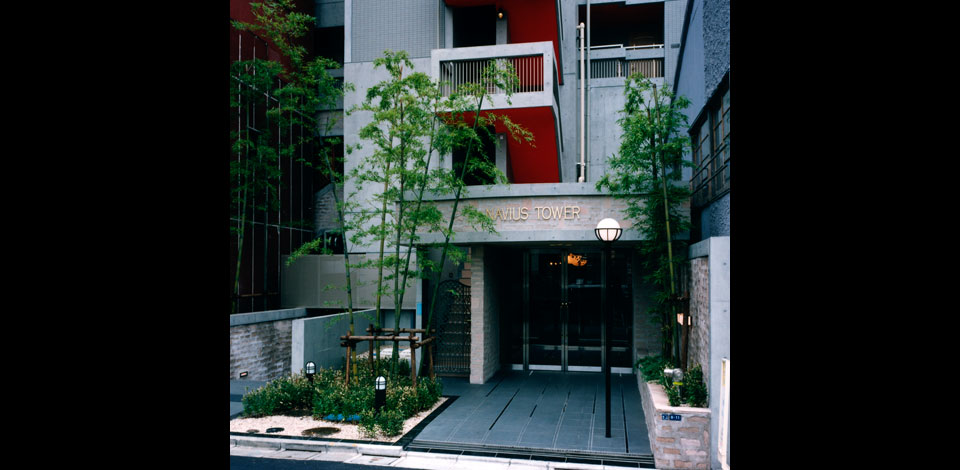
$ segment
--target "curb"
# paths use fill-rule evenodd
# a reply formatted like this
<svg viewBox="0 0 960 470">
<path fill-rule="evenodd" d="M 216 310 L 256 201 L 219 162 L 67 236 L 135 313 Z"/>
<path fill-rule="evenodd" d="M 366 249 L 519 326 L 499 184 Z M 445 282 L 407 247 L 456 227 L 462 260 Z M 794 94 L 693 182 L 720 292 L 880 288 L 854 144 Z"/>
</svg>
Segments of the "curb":
<svg viewBox="0 0 960 470">
<path fill-rule="evenodd" d="M 230 447 L 250 447 L 280 450 L 289 450 L 319 452 L 354 452 L 358 454 L 365 455 L 395 457 L 400 457 L 405 454 L 401 446 L 321 441 L 309 441 L 294 439 L 235 436 L 230 437 Z"/>
</svg>

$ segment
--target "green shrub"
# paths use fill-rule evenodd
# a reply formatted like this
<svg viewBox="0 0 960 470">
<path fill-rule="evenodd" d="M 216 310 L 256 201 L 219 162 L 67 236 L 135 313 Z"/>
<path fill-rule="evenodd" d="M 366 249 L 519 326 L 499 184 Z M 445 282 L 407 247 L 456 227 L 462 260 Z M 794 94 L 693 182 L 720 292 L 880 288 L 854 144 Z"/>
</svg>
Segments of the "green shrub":
<svg viewBox="0 0 960 470">
<path fill-rule="evenodd" d="M 670 406 L 679 406 L 683 404 L 687 404 L 693 407 L 707 407 L 707 390 L 703 380 L 702 367 L 698 364 L 687 370 L 684 376 L 683 387 L 674 386 L 671 380 L 663 375 L 663 370 L 669 368 L 676 368 L 675 364 L 668 359 L 658 355 L 639 358 L 634 367 L 640 371 L 645 381 L 653 381 L 661 385 L 667 395 Z"/>
<path fill-rule="evenodd" d="M 372 408 L 363 410 L 360 414 L 360 421 L 358 424 L 359 429 L 362 436 L 375 439 L 377 430 L 377 421 Z"/>
<path fill-rule="evenodd" d="M 697 365 L 689 369 L 684 380 L 685 384 L 684 391 L 686 402 L 695 407 L 707 407 L 707 389 L 703 379 L 703 375 L 701 367 L 698 363 Z"/>
<path fill-rule="evenodd" d="M 325 419 L 330 415 L 348 417 L 352 415 L 360 415 L 359 427 L 362 434 L 371 438 L 379 433 L 385 436 L 395 436 L 401 432 L 405 420 L 423 410 L 431 408 L 442 395 L 442 383 L 428 378 L 419 379 L 416 389 L 411 385 L 409 361 L 400 360 L 397 374 L 390 374 L 389 357 L 378 361 L 373 368 L 368 360 L 357 362 L 358 372 L 349 387 L 344 383 L 344 369 L 318 369 L 312 385 L 304 374 L 289 375 L 270 382 L 243 397 L 244 416 L 253 417 L 276 415 L 309 413 L 316 419 Z M 378 416 L 374 416 L 375 390 L 375 369 L 387 379 L 387 393 L 385 405 Z"/>
<path fill-rule="evenodd" d="M 312 407 L 314 391 L 304 374 L 291 374 L 270 382 L 246 395 L 241 399 L 244 406 L 244 416 L 253 417 L 272 415 L 300 414 L 310 411 Z"/>
<path fill-rule="evenodd" d="M 634 367 L 640 371 L 645 381 L 655 381 L 662 384 L 664 379 L 663 374 L 663 370 L 667 368 L 673 368 L 674 366 L 670 360 L 659 355 L 654 356 L 648 356 L 639 358 L 635 364 Z"/>
<path fill-rule="evenodd" d="M 381 410 L 380 414 L 377 418 L 377 426 L 380 432 L 385 436 L 394 436 L 399 435 L 402 431 L 403 426 L 406 419 L 398 409 L 390 409 L 385 407 Z"/>
<path fill-rule="evenodd" d="M 424 378 L 419 380 L 417 386 L 417 412 L 429 409 L 439 400 L 442 394 L 442 384 L 440 381 Z"/>
</svg>

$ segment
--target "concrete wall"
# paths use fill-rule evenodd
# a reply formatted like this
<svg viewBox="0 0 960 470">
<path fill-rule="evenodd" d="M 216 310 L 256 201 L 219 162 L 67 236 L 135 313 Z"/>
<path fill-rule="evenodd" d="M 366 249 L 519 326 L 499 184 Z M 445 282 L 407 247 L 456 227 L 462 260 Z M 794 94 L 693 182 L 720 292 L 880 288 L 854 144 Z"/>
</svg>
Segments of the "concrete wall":
<svg viewBox="0 0 960 470">
<path fill-rule="evenodd" d="M 701 350 L 697 353 L 698 361 L 702 361 L 704 376 L 708 389 L 708 403 L 713 416 L 720 416 L 721 374 L 721 363 L 724 358 L 730 359 L 730 250 L 729 237 L 713 237 L 690 246 L 690 257 L 695 262 L 694 267 L 707 272 L 706 281 L 702 277 L 697 282 L 696 291 L 691 291 L 691 305 L 696 295 L 698 305 L 693 317 L 694 327 L 702 332 L 706 324 L 706 340 L 698 342 L 706 344 L 707 353 Z M 720 468 L 718 453 L 719 422 L 715 419 L 710 422 L 710 452 L 712 468 Z M 698 317 L 704 310 L 706 315 Z"/>
<path fill-rule="evenodd" d="M 704 208 L 700 215 L 701 231 L 701 238 L 704 239 L 717 236 L 729 236 L 730 232 L 730 196 L 728 192 Z"/>
<path fill-rule="evenodd" d="M 438 1 L 408 0 L 347 0 L 348 7 L 345 21 L 350 23 L 350 59 L 344 59 L 349 62 L 368 62 L 382 56 L 384 50 L 389 49 L 394 51 L 405 50 L 414 58 L 429 57 L 431 49 L 437 48 L 439 43 L 439 18 L 440 6 Z"/>
<path fill-rule="evenodd" d="M 347 304 L 344 259 L 342 254 L 336 255 L 307 255 L 288 266 L 283 265 L 281 275 L 281 304 L 286 307 L 346 308 Z M 357 269 L 351 267 L 351 278 L 354 310 L 373 308 L 377 305 L 375 295 L 378 272 L 375 268 Z M 401 307 L 405 309 L 415 309 L 420 282 L 418 278 L 410 276 Z M 350 254 L 350 264 L 360 263 L 368 259 L 376 259 L 378 253 L 366 254 Z M 393 295 L 389 294 L 381 298 L 381 309 L 394 309 Z M 416 267 L 416 251 L 411 256 L 411 269 Z M 394 282 L 388 279 L 388 291 L 392 292 Z M 384 269 L 384 278 L 392 271 Z"/>
<path fill-rule="evenodd" d="M 305 308 L 296 309 L 278 310 L 232 315 L 230 317 L 230 379 L 240 379 L 240 372 L 248 372 L 246 379 L 250 380 L 267 381 L 278 378 L 290 370 L 291 358 L 292 324 L 296 319 L 308 316 Z"/>
<path fill-rule="evenodd" d="M 313 361 L 318 367 L 329 368 L 340 367 L 344 363 L 346 348 L 341 346 L 339 337 L 346 334 L 349 330 L 349 313 L 344 313 L 328 316 L 293 320 L 292 326 L 290 373 L 299 374 L 306 362 Z M 368 317 L 373 315 L 373 311 L 354 312 L 355 334 L 366 334 L 362 331 L 368 326 Z M 367 342 L 358 343 L 357 352 L 361 353 L 367 351 L 369 347 Z M 410 325 L 402 325 L 403 328 Z"/>
<path fill-rule="evenodd" d="M 348 175 L 358 167 L 363 160 L 372 154 L 374 149 L 372 143 L 359 138 L 360 129 L 372 121 L 372 114 L 365 111 L 357 111 L 343 117 L 344 148 L 355 148 L 345 156 L 344 171 Z M 346 93 L 344 97 L 344 108 L 350 109 L 363 103 L 368 88 L 390 78 L 388 73 L 382 67 L 378 68 L 371 62 L 360 62 L 352 63 L 348 61 L 344 66 L 344 80 L 351 83 L 356 87 L 354 91 Z M 358 186 L 353 178 L 347 178 L 344 187 L 345 198 L 359 203 L 362 207 L 357 209 L 373 210 L 379 208 L 374 196 L 383 190 L 382 185 L 368 184 L 362 187 Z M 379 244 L 367 239 L 364 243 L 350 244 L 349 248 L 352 253 L 371 253 L 379 251 Z M 411 60 L 414 65 L 411 70 L 405 69 L 405 74 L 416 72 L 430 73 L 430 61 L 428 52 L 427 58 Z M 430 167 L 436 168 L 439 159 L 435 154 Z M 350 237 L 352 232 L 347 232 Z M 376 57 L 382 57 L 382 53 Z"/>
<path fill-rule="evenodd" d="M 672 90 L 674 87 L 674 77 L 679 54 L 684 14 L 687 0 L 664 0 L 664 43 L 665 51 L 664 66 L 665 80 Z"/>
<path fill-rule="evenodd" d="M 716 89 L 724 75 L 729 70 L 730 56 L 730 9 L 729 0 L 703 0 L 703 21 L 704 67 L 704 96 L 710 97 Z"/>
<path fill-rule="evenodd" d="M 476 243 L 574 241 L 596 242 L 594 229 L 599 221 L 607 217 L 616 218 L 624 230 L 620 240 L 625 241 L 642 240 L 641 233 L 630 229 L 633 223 L 624 216 L 625 201 L 612 197 L 608 191 L 598 191 L 592 185 L 575 183 L 557 183 L 553 184 L 517 184 L 506 186 L 474 186 L 463 193 L 458 214 L 463 214 L 462 206 L 468 204 L 481 211 L 489 211 L 494 220 L 497 235 L 479 231 L 468 225 L 460 215 L 453 225 L 457 233 L 454 242 L 471 244 Z M 448 218 L 453 203 L 449 196 L 428 195 L 425 200 L 435 201 L 437 208 Z M 422 233 L 422 242 L 435 243 L 443 240 L 438 234 Z M 546 213 L 537 207 L 558 208 L 561 212 L 558 217 L 551 213 Z M 502 217 L 496 215 L 497 209 L 501 210 Z M 570 211 L 564 211 L 563 207 L 570 207 Z"/>
</svg>

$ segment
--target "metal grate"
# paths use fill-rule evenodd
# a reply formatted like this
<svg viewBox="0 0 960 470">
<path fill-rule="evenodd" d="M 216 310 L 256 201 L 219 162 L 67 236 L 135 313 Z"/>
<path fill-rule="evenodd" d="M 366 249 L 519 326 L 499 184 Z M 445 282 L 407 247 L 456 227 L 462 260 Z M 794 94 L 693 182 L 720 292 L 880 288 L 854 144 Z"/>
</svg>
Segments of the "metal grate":
<svg viewBox="0 0 960 470">
<path fill-rule="evenodd" d="M 471 299 L 469 286 L 463 284 L 458 280 L 451 280 L 440 283 L 438 304 L 437 341 L 435 367 L 436 375 L 455 376 L 469 376 L 470 370 L 470 307 Z"/>
<path fill-rule="evenodd" d="M 648 78 L 661 78 L 664 76 L 663 71 L 663 59 L 658 58 L 652 59 L 647 59 L 627 60 L 620 58 L 614 58 L 612 59 L 594 59 L 590 61 L 591 74 L 591 78 L 597 79 L 602 78 L 611 78 L 626 77 L 639 72 Z"/>
<path fill-rule="evenodd" d="M 494 59 L 475 59 L 451 61 L 444 61 L 440 63 L 441 79 L 446 82 L 443 89 L 444 96 L 448 96 L 459 88 L 461 84 L 470 83 L 486 83 L 485 70 L 492 60 L 509 63 L 513 67 L 518 79 L 509 93 L 542 92 L 544 89 L 544 82 L 543 55 L 541 55 L 506 57 Z M 492 94 L 501 94 L 507 91 L 488 85 L 488 92 Z"/>
</svg>

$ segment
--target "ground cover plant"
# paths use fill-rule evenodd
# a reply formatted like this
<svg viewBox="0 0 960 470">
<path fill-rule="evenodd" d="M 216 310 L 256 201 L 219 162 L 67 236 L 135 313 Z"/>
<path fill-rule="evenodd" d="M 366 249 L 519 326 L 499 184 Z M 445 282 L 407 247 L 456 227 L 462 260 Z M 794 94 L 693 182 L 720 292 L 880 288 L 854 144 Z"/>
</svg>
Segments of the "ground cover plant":
<svg viewBox="0 0 960 470">
<path fill-rule="evenodd" d="M 675 385 L 672 380 L 663 374 L 664 369 L 675 367 L 672 361 L 659 355 L 639 358 L 634 366 L 642 374 L 644 381 L 652 381 L 662 385 L 668 397 L 670 406 L 680 406 L 684 404 L 694 407 L 707 407 L 707 390 L 704 382 L 701 366 L 698 364 L 690 368 L 685 373 L 682 387 Z"/>
<path fill-rule="evenodd" d="M 273 381 L 243 396 L 243 417 L 259 417 L 275 415 L 300 416 L 309 415 L 318 420 L 338 421 L 358 424 L 362 433 L 369 437 L 381 436 L 390 437 L 399 435 L 406 420 L 420 412 L 431 408 L 441 398 L 442 384 L 437 380 L 424 377 L 419 378 L 415 388 L 410 378 L 410 364 L 405 359 L 398 363 L 397 373 L 391 373 L 389 359 L 384 358 L 371 365 L 370 360 L 358 360 L 356 376 L 352 374 L 349 386 L 344 382 L 344 368 L 317 369 L 312 384 L 304 373 L 290 374 Z M 375 409 L 375 378 L 382 374 L 387 380 L 386 402 L 378 414 Z"/>
</svg>

